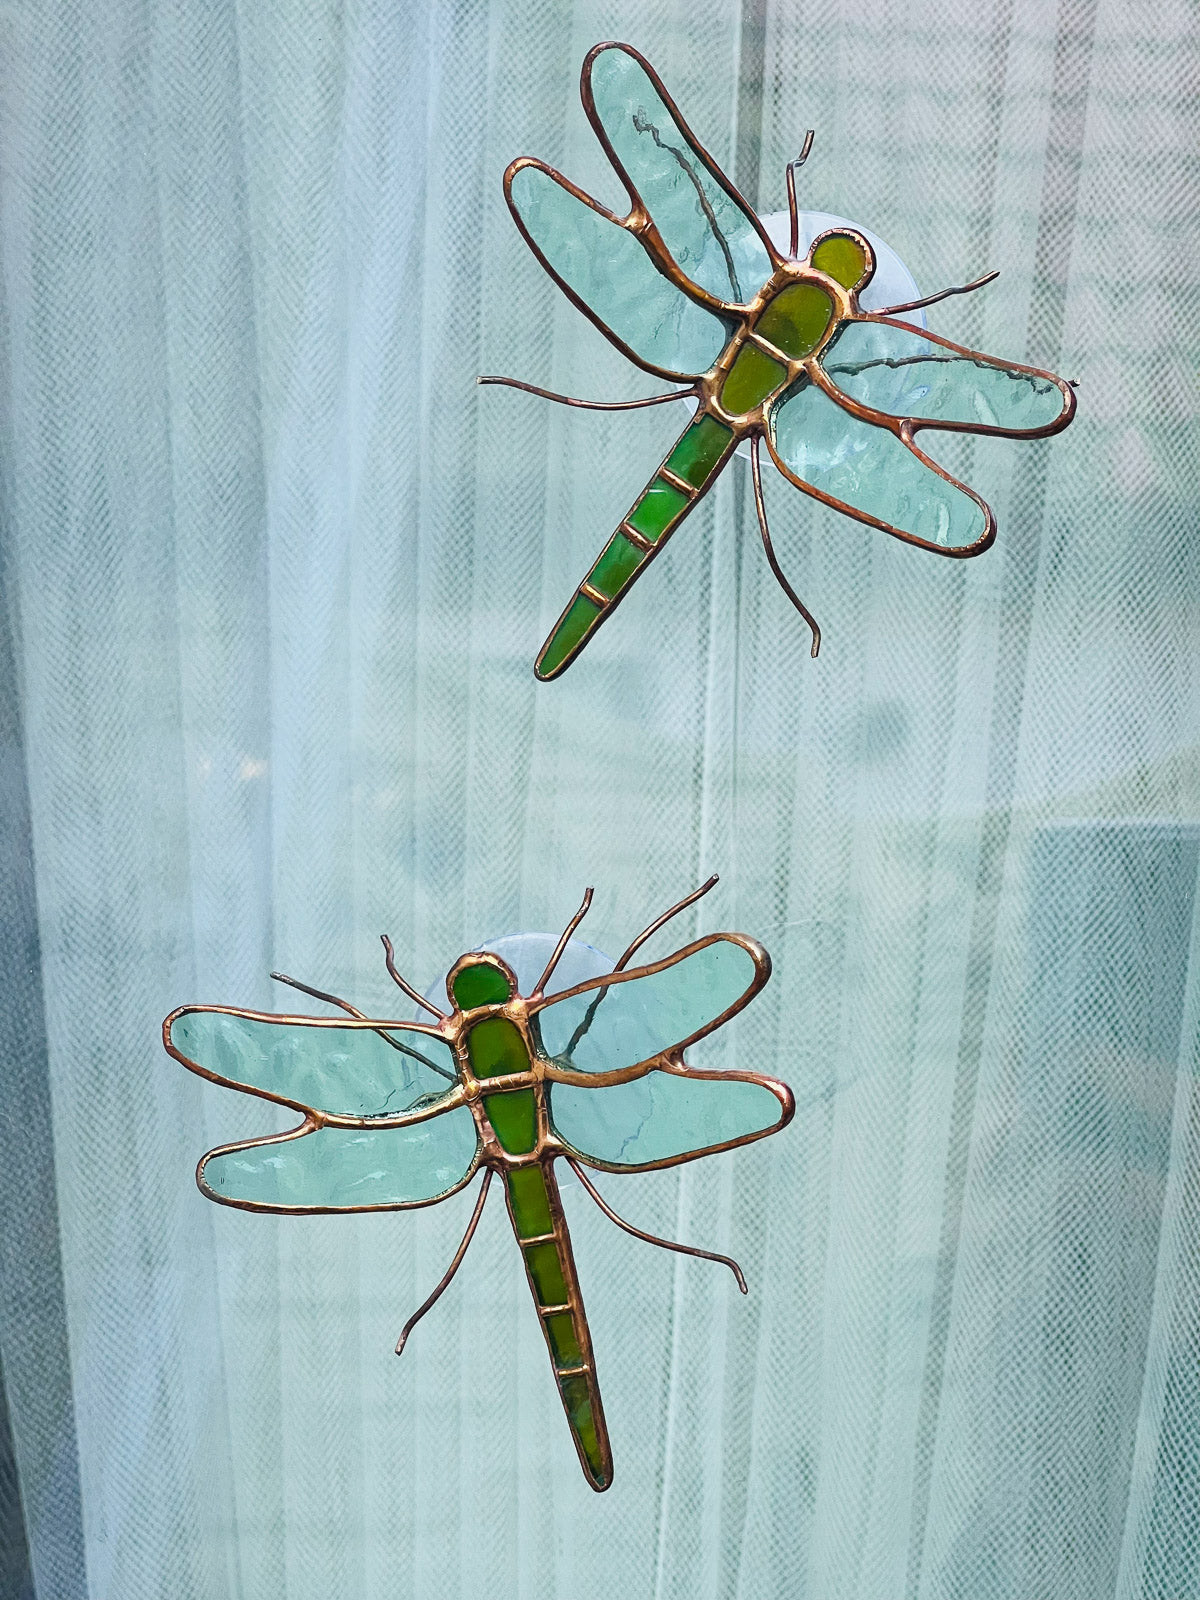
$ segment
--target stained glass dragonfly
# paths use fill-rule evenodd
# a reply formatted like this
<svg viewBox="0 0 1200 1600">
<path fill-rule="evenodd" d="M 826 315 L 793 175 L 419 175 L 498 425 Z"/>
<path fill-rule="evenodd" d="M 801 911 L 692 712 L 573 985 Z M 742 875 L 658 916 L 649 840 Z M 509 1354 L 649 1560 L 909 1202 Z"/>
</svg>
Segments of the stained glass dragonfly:
<svg viewBox="0 0 1200 1600">
<path fill-rule="evenodd" d="M 1068 425 L 1076 404 L 1071 386 L 1049 372 L 980 354 L 899 319 L 905 314 L 990 282 L 996 274 L 910 302 L 867 313 L 859 300 L 876 267 L 870 242 L 856 229 L 824 231 L 800 259 L 795 175 L 811 147 L 812 133 L 786 172 L 791 238 L 787 257 L 776 248 L 757 215 L 694 136 L 650 64 L 627 44 L 594 46 L 583 63 L 581 93 L 586 114 L 632 202 L 628 213 L 618 217 L 542 161 L 521 157 L 505 171 L 504 191 L 515 222 L 538 260 L 572 302 L 640 369 L 687 387 L 623 404 L 579 400 L 505 377 L 483 377 L 564 403 L 599 410 L 631 409 L 691 397 L 696 412 L 571 598 L 536 660 L 535 675 L 546 681 L 564 672 L 710 487 L 740 444 L 748 442 L 759 526 L 768 562 L 781 586 L 812 629 L 812 656 L 819 652 L 820 630 L 781 570 L 770 538 L 761 483 L 760 442 L 785 479 L 819 501 L 916 546 L 947 556 L 968 558 L 985 550 L 996 536 L 994 514 L 980 496 L 931 459 L 914 441 L 921 430 L 949 430 L 1026 439 L 1051 434 Z"/>
<path fill-rule="evenodd" d="M 522 995 L 514 968 L 493 950 L 461 955 L 445 978 L 449 1011 L 423 996 L 397 971 L 390 942 L 384 937 L 387 971 L 431 1022 L 371 1019 L 345 1000 L 279 973 L 271 976 L 348 1013 L 348 1019 L 264 1013 L 222 1006 L 184 1006 L 163 1022 L 165 1049 L 185 1067 L 218 1084 L 291 1107 L 304 1119 L 286 1132 L 218 1147 L 200 1159 L 196 1181 L 207 1198 L 249 1211 L 299 1213 L 405 1210 L 438 1203 L 484 1173 L 474 1212 L 446 1274 L 401 1332 L 396 1353 L 457 1272 L 479 1222 L 493 1175 L 500 1177 L 570 1430 L 588 1483 L 599 1492 L 611 1484 L 613 1467 L 592 1345 L 554 1165 L 564 1160 L 609 1220 L 644 1241 L 729 1265 L 745 1294 L 743 1273 L 731 1258 L 646 1234 L 614 1213 L 583 1169 L 627 1173 L 667 1167 L 763 1138 L 789 1123 L 795 1104 L 786 1084 L 753 1072 L 701 1071 L 684 1062 L 684 1051 L 740 1012 L 769 980 L 770 958 L 757 941 L 737 933 L 713 933 L 645 966 L 628 965 L 651 934 L 713 887 L 715 876 L 639 933 L 610 971 L 548 995 L 547 987 L 591 901 L 590 888 L 529 994 Z"/>
</svg>

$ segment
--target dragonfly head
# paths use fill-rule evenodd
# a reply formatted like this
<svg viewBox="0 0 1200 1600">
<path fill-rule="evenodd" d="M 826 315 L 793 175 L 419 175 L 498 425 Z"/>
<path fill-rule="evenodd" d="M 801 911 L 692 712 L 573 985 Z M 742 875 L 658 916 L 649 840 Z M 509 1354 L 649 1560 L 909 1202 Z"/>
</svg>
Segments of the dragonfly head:
<svg viewBox="0 0 1200 1600">
<path fill-rule="evenodd" d="M 489 951 L 466 953 L 458 959 L 447 976 L 446 983 L 448 998 L 456 1009 L 465 1010 L 484 1005 L 503 1004 L 517 992 L 517 981 L 514 972 L 500 957 Z"/>
<path fill-rule="evenodd" d="M 847 293 L 856 294 L 866 287 L 875 272 L 875 254 L 868 240 L 858 230 L 832 229 L 819 235 L 813 242 L 805 264 L 837 282 Z"/>
</svg>

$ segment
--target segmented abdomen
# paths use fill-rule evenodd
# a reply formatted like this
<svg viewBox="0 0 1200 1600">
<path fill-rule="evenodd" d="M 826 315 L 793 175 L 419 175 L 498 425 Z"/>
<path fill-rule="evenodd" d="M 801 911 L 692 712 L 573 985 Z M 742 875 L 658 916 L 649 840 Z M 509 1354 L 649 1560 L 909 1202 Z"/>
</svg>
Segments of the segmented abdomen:
<svg viewBox="0 0 1200 1600">
<path fill-rule="evenodd" d="M 736 436 L 730 427 L 703 411 L 688 425 L 616 532 L 611 537 L 542 648 L 535 665 L 535 674 L 545 681 L 560 675 L 582 650 L 592 634 L 693 508 L 736 445 Z"/>
<path fill-rule="evenodd" d="M 593 1488 L 602 1492 L 612 1483 L 612 1457 L 596 1374 L 590 1336 L 552 1159 L 507 1171 L 506 1196 L 510 1218 L 518 1240 L 554 1370 L 556 1383 L 584 1472 Z"/>
</svg>

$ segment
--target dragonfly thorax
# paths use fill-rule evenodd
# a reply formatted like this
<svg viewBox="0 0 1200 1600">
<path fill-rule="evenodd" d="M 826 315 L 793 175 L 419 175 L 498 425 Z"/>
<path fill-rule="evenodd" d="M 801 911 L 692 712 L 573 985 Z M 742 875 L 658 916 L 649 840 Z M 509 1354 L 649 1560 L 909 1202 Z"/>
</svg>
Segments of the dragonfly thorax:
<svg viewBox="0 0 1200 1600">
<path fill-rule="evenodd" d="M 785 262 L 763 289 L 746 324 L 729 347 L 730 359 L 719 393 L 720 408 L 731 418 L 750 415 L 798 375 L 797 366 L 814 355 L 824 344 L 839 315 L 846 292 L 860 287 L 869 277 L 872 263 L 866 242 L 855 234 L 830 232 L 816 241 L 805 263 Z"/>
</svg>

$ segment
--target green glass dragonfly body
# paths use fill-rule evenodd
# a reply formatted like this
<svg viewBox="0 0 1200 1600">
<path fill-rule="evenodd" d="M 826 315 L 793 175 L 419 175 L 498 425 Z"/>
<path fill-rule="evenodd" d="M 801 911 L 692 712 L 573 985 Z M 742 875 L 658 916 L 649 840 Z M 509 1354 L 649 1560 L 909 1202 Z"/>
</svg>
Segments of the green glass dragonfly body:
<svg viewBox="0 0 1200 1600">
<path fill-rule="evenodd" d="M 272 975 L 349 1013 L 348 1018 L 277 1015 L 227 1007 L 185 1006 L 164 1021 L 164 1046 L 186 1068 L 222 1085 L 294 1108 L 304 1120 L 284 1133 L 223 1146 L 203 1156 L 196 1173 L 201 1192 L 217 1202 L 253 1211 L 296 1213 L 410 1209 L 435 1203 L 459 1191 L 483 1168 L 485 1177 L 469 1227 L 447 1273 L 401 1334 L 396 1352 L 452 1279 L 475 1232 L 493 1173 L 500 1177 L 567 1419 L 587 1481 L 598 1491 L 612 1483 L 612 1459 L 589 1330 L 554 1166 L 565 1159 L 610 1220 L 646 1241 L 729 1264 L 745 1293 L 741 1270 L 724 1256 L 655 1238 L 623 1221 L 604 1203 L 582 1167 L 623 1173 L 669 1166 L 764 1137 L 787 1124 L 795 1105 L 786 1085 L 753 1073 L 699 1071 L 684 1063 L 683 1051 L 740 1011 L 768 980 L 770 960 L 756 941 L 734 933 L 713 933 L 656 962 L 631 968 L 628 961 L 649 935 L 711 886 L 712 880 L 640 934 L 610 972 L 547 995 L 547 985 L 590 901 L 590 890 L 529 995 L 520 994 L 514 968 L 493 951 L 470 952 L 455 962 L 446 979 L 449 1011 L 434 1006 L 396 972 L 386 939 L 388 970 L 406 993 L 432 1015 L 429 1023 L 368 1018 L 347 1002 L 276 973 Z"/>
<path fill-rule="evenodd" d="M 812 143 L 787 170 L 792 248 L 784 257 L 754 212 L 691 132 L 651 66 L 629 45 L 597 44 L 584 61 L 581 90 L 585 111 L 632 203 L 626 216 L 612 213 L 543 162 L 521 157 L 507 168 L 503 186 L 513 218 L 537 258 L 575 305 L 639 368 L 688 387 L 627 404 L 632 407 L 694 396 L 696 412 L 581 583 L 537 657 L 536 676 L 550 680 L 565 670 L 708 490 L 741 442 L 749 443 L 760 529 L 773 572 L 813 630 L 813 656 L 820 631 L 782 572 L 770 541 L 761 487 L 759 443 L 793 486 L 850 516 L 938 554 L 967 558 L 988 548 L 995 535 L 994 515 L 981 497 L 934 462 L 914 441 L 919 431 L 941 429 L 1028 438 L 1054 433 L 1070 422 L 1075 403 L 1072 387 L 1052 374 L 971 351 L 898 318 L 963 288 L 868 313 L 859 302 L 875 268 L 871 244 L 855 229 L 828 230 L 799 258 L 795 171 Z M 575 400 L 512 379 L 482 378 L 595 410 L 625 407 Z"/>
</svg>

